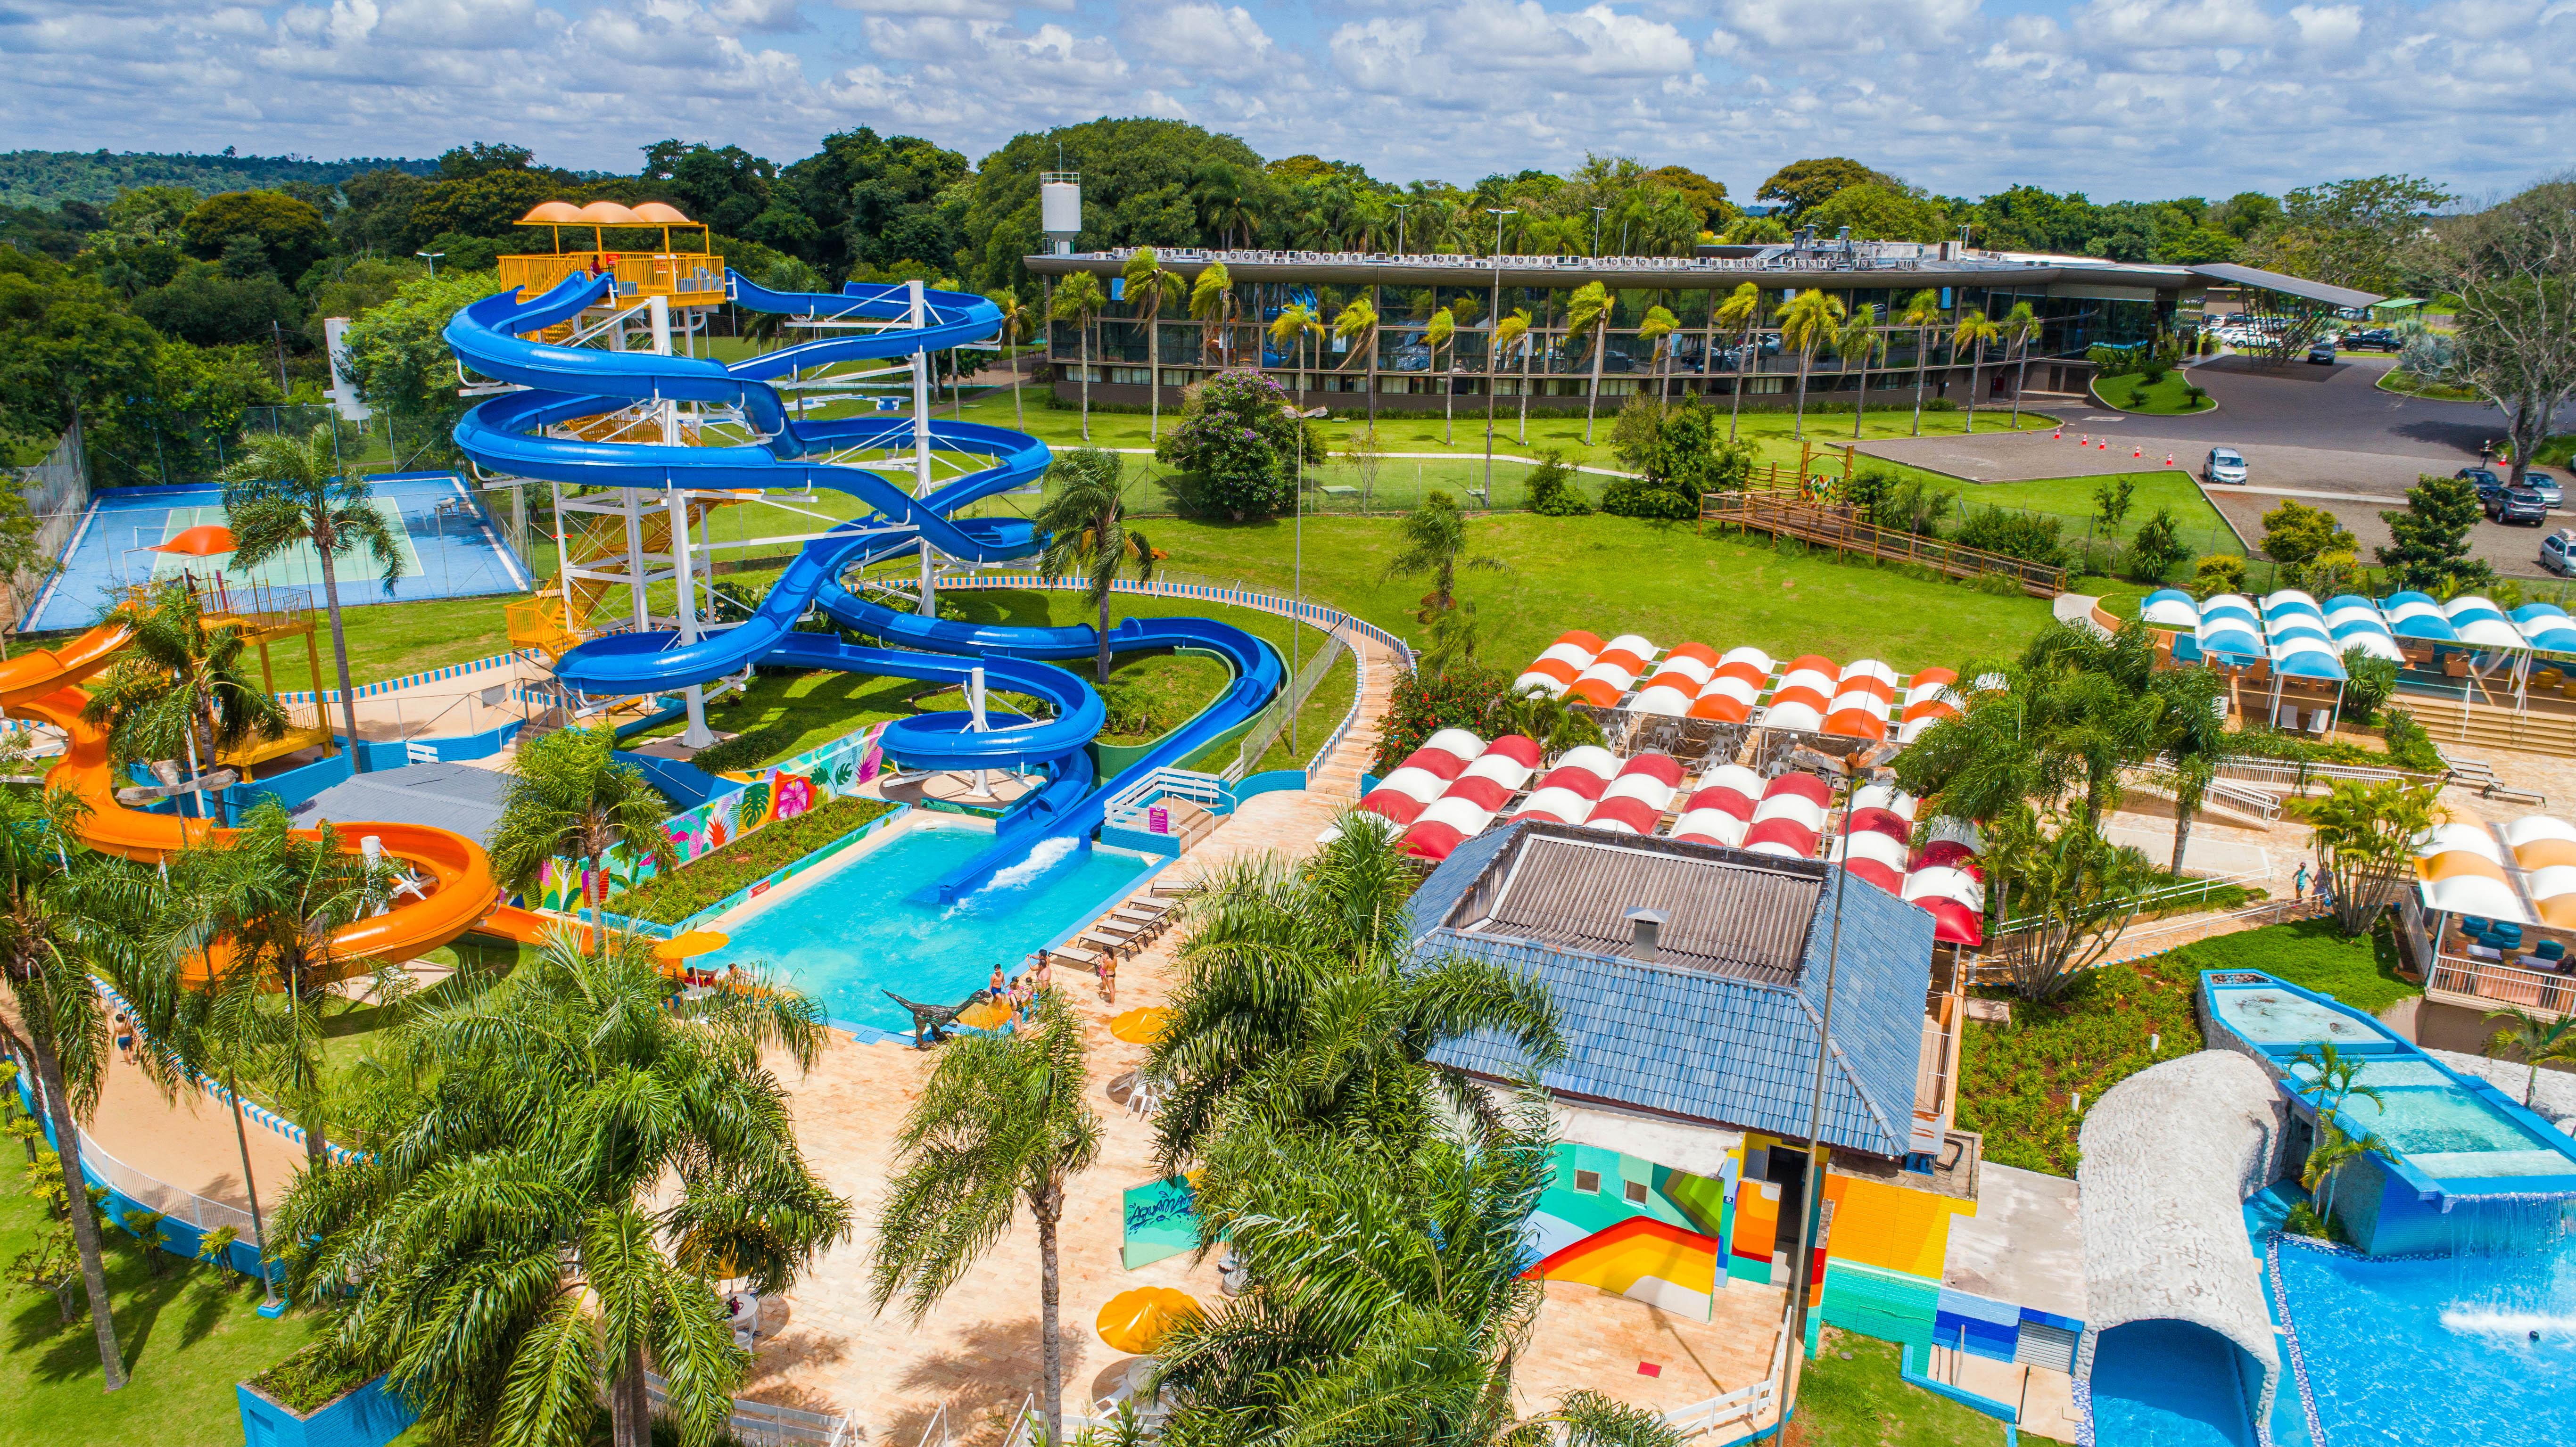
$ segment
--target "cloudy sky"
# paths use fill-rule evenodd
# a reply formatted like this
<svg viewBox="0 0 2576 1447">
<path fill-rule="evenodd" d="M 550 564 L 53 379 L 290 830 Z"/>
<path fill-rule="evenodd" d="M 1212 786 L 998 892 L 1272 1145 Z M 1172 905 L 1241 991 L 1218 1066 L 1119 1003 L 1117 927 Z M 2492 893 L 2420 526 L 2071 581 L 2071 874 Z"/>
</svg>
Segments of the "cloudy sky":
<svg viewBox="0 0 2576 1447">
<path fill-rule="evenodd" d="M 2473 194 L 2516 185 L 2576 161 L 2576 103 L 2557 60 L 2576 50 L 2576 0 L 1604 0 L 1336 0 L 1232 4 L 1209 0 L 361 0 L 270 7 L 209 0 L 0 0 L 0 145 L 40 148 L 428 156 L 467 139 L 517 140 L 551 163 L 630 172 L 641 145 L 666 136 L 740 143 L 782 161 L 810 152 L 821 134 L 862 124 L 927 136 L 977 158 L 1012 134 L 1105 114 L 1173 116 L 1239 135 L 1268 157 L 1315 150 L 1395 180 L 1574 164 L 1589 149 L 1693 166 L 1745 196 L 1781 161 L 1846 153 L 1945 194 L 1975 194 L 2023 180 L 2109 199 L 2275 189 L 2338 176 L 2412 170 Z"/>
</svg>

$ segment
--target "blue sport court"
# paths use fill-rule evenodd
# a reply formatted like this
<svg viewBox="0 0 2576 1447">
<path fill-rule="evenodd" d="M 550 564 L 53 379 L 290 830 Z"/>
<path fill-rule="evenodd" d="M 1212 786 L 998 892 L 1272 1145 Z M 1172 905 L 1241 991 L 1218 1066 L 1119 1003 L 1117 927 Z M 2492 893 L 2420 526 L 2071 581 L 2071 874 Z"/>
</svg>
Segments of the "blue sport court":
<svg viewBox="0 0 2576 1447">
<path fill-rule="evenodd" d="M 225 523 L 220 486 L 99 488 L 72 536 L 59 570 L 33 607 L 23 630 L 32 633 L 85 628 L 95 623 L 137 584 L 219 566 L 230 580 L 305 592 L 320 604 L 320 561 L 308 544 L 250 570 L 232 568 L 226 555 L 204 558 L 150 551 L 192 527 Z M 337 561 L 339 600 L 344 606 L 525 592 L 531 585 L 526 564 L 509 550 L 492 516 L 460 477 L 452 473 L 420 473 L 371 477 L 373 496 L 397 540 L 403 570 L 389 594 L 371 555 L 363 551 Z"/>
</svg>

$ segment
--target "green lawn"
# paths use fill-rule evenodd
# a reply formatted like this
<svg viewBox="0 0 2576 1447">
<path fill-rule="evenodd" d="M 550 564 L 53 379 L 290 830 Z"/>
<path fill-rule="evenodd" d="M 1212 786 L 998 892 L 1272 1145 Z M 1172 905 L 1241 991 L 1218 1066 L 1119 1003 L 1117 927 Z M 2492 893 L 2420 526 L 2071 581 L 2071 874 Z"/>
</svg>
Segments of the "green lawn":
<svg viewBox="0 0 2576 1447">
<path fill-rule="evenodd" d="M 2095 378 L 2093 392 L 2106 405 L 2128 412 L 2163 415 L 2183 414 L 2211 410 L 2216 404 L 2204 393 L 2195 401 L 2190 394 L 2193 384 L 2182 370 L 2171 370 L 2150 385 L 2140 372 Z"/>
<path fill-rule="evenodd" d="M 1986 1447 L 2006 1440 L 2003 1422 L 1903 1381 L 1900 1346 L 1831 1327 L 1819 1335 L 1819 1355 L 1802 1368 L 1795 1412 L 1783 1440 L 1787 1447 Z"/>
<path fill-rule="evenodd" d="M 2439 383 L 2421 381 L 2403 368 L 2393 367 L 2384 372 L 2375 384 L 2379 389 L 2404 395 L 2437 400 L 2460 401 L 2478 401 L 2481 395 L 2472 389 Z"/>
<path fill-rule="evenodd" d="M 2056 478 L 1992 483 L 1971 482 L 1893 463 L 1876 463 L 1881 470 L 1923 477 L 1932 484 L 1955 491 L 1962 513 L 1994 506 L 2060 518 L 2060 536 L 2074 546 L 2102 540 L 2123 546 L 2159 509 L 2170 509 L 2179 525 L 2181 538 L 2195 557 L 2219 552 L 2241 556 L 2247 551 L 2178 458 L 2173 468 L 2154 467 L 2126 474 Z M 2130 508 L 2117 528 L 2106 528 L 2098 519 L 2097 491 L 2117 477 L 2126 477 L 2133 485 Z"/>
<path fill-rule="evenodd" d="M 113 1396 L 102 1392 L 96 1342 L 84 1308 L 78 1308 L 74 1325 L 61 1327 L 53 1295 L 11 1288 L 0 1344 L 0 1443 L 82 1443 L 89 1447 L 213 1447 L 242 1443 L 235 1386 L 316 1337 L 321 1318 L 303 1311 L 272 1322 L 255 1315 L 261 1295 L 247 1279 L 164 1256 L 163 1275 L 152 1277 L 133 1238 L 111 1230 L 108 1248 L 110 1296 L 131 1384 Z M 42 1209 L 14 1186 L 0 1196 L 0 1260 L 11 1258 L 34 1244 Z"/>
<path fill-rule="evenodd" d="M 1782 657 L 1812 650 L 1842 661 L 1878 656 L 1904 672 L 2017 649 L 2050 617 L 2047 601 L 2020 596 L 1998 597 L 1829 554 L 1697 532 L 1693 526 L 1599 516 L 1556 518 L 1511 514 L 1473 520 L 1468 531 L 1470 556 L 1495 558 L 1501 568 L 1466 567 L 1458 573 L 1457 594 L 1476 609 L 1482 660 L 1514 672 L 1569 628 L 1607 636 L 1632 630 L 1663 644 L 1697 639 L 1721 650 L 1750 643 Z M 1424 580 L 1384 577 L 1384 561 L 1394 549 L 1394 523 L 1387 518 L 1309 518 L 1304 525 L 1305 592 L 1418 643 L 1423 629 L 1414 620 Z M 1173 574 L 1287 592 L 1294 578 L 1292 525 L 1284 520 L 1255 524 L 1159 523 L 1153 534 Z"/>
<path fill-rule="evenodd" d="M 1961 1059 L 1959 1125 L 1984 1134 L 1986 1158 L 2006 1165 L 2071 1177 L 2076 1171 L 2078 1118 L 2069 1113 L 2070 1093 L 2080 1092 L 2087 1107 L 2119 1081 L 2150 1065 L 2204 1048 L 2193 1002 L 2202 970 L 2257 969 L 2374 1014 L 2395 1001 L 2422 992 L 2394 974 L 2395 948 L 2384 932 L 2348 942 L 2330 919 L 2268 926 L 2200 941 L 2159 955 L 2090 972 L 2049 1005 L 2014 1000 L 2010 1027 L 1968 1022 Z"/>
</svg>

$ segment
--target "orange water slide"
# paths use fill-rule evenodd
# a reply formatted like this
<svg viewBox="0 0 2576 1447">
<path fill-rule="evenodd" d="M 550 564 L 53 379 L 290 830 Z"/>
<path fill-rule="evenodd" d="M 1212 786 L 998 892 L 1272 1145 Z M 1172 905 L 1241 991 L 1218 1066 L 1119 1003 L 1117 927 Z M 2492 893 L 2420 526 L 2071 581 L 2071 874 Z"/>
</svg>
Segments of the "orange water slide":
<svg viewBox="0 0 2576 1447">
<path fill-rule="evenodd" d="M 234 832 L 201 821 L 130 809 L 116 801 L 114 769 L 105 729 L 80 717 L 89 696 L 77 684 L 105 668 L 129 638 L 124 627 L 109 623 L 56 650 L 35 650 L 0 663 L 0 707 L 37 717 L 62 729 L 70 742 L 66 756 L 46 774 L 47 788 L 69 790 L 89 807 L 78 832 L 91 848 L 152 863 L 192 843 Z M 341 838 L 353 848 L 368 835 L 379 839 L 385 852 L 429 875 L 427 894 L 335 932 L 335 947 L 345 955 L 397 962 L 417 957 L 477 929 L 516 939 L 541 938 L 548 921 L 528 911 L 504 908 L 484 849 L 463 835 L 425 826 L 386 822 L 353 822 L 339 826 Z"/>
</svg>

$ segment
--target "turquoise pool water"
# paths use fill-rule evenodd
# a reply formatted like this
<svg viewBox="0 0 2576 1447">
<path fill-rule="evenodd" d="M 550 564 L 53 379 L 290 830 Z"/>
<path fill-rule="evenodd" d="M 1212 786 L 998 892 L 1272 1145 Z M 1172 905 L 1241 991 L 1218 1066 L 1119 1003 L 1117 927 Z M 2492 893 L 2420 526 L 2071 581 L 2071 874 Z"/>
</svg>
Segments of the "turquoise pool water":
<svg viewBox="0 0 2576 1447">
<path fill-rule="evenodd" d="M 1133 889 L 1152 863 L 1139 855 L 1099 848 L 1076 852 L 1066 840 L 1053 841 L 952 906 L 913 905 L 906 896 L 974 858 L 990 845 L 991 833 L 933 815 L 780 891 L 753 915 L 721 925 L 733 938 L 717 963 L 760 961 L 822 1001 L 833 1020 L 909 1035 L 911 1016 L 884 996 L 887 988 L 921 1003 L 955 1004 L 986 984 L 996 965 L 1016 974 L 1030 955 Z"/>
<path fill-rule="evenodd" d="M 2522 1447 L 2562 1442 L 2566 1383 L 2576 1380 L 2576 1252 L 2563 1240 L 2550 1247 L 2525 1253 L 2434 1258 L 2365 1258 L 2285 1241 L 2279 1248 L 2279 1283 L 2297 1343 L 2297 1360 L 2322 1429 L 2322 1447 L 2375 1447 L 2436 1442 Z M 2305 1414 L 2295 1399 L 2275 1419 Z M 2284 1380 L 2283 1395 L 2296 1399 L 2296 1383 Z"/>
<path fill-rule="evenodd" d="M 2105 1332 L 2097 1344 L 2091 1391 L 2094 1439 L 2104 1447 L 2256 1447 L 2257 1436 L 2248 1418 L 2240 1351 L 2225 1339 L 2198 1326 L 2171 1319 L 2124 1323 Z"/>
<path fill-rule="evenodd" d="M 2210 993 L 2215 1011 L 2242 1036 L 2255 1045 L 2293 1045 L 2323 1040 L 2346 1046 L 2383 1040 L 2384 1033 L 2347 1015 L 2285 990 L 2262 988 L 2217 988 Z"/>
</svg>

